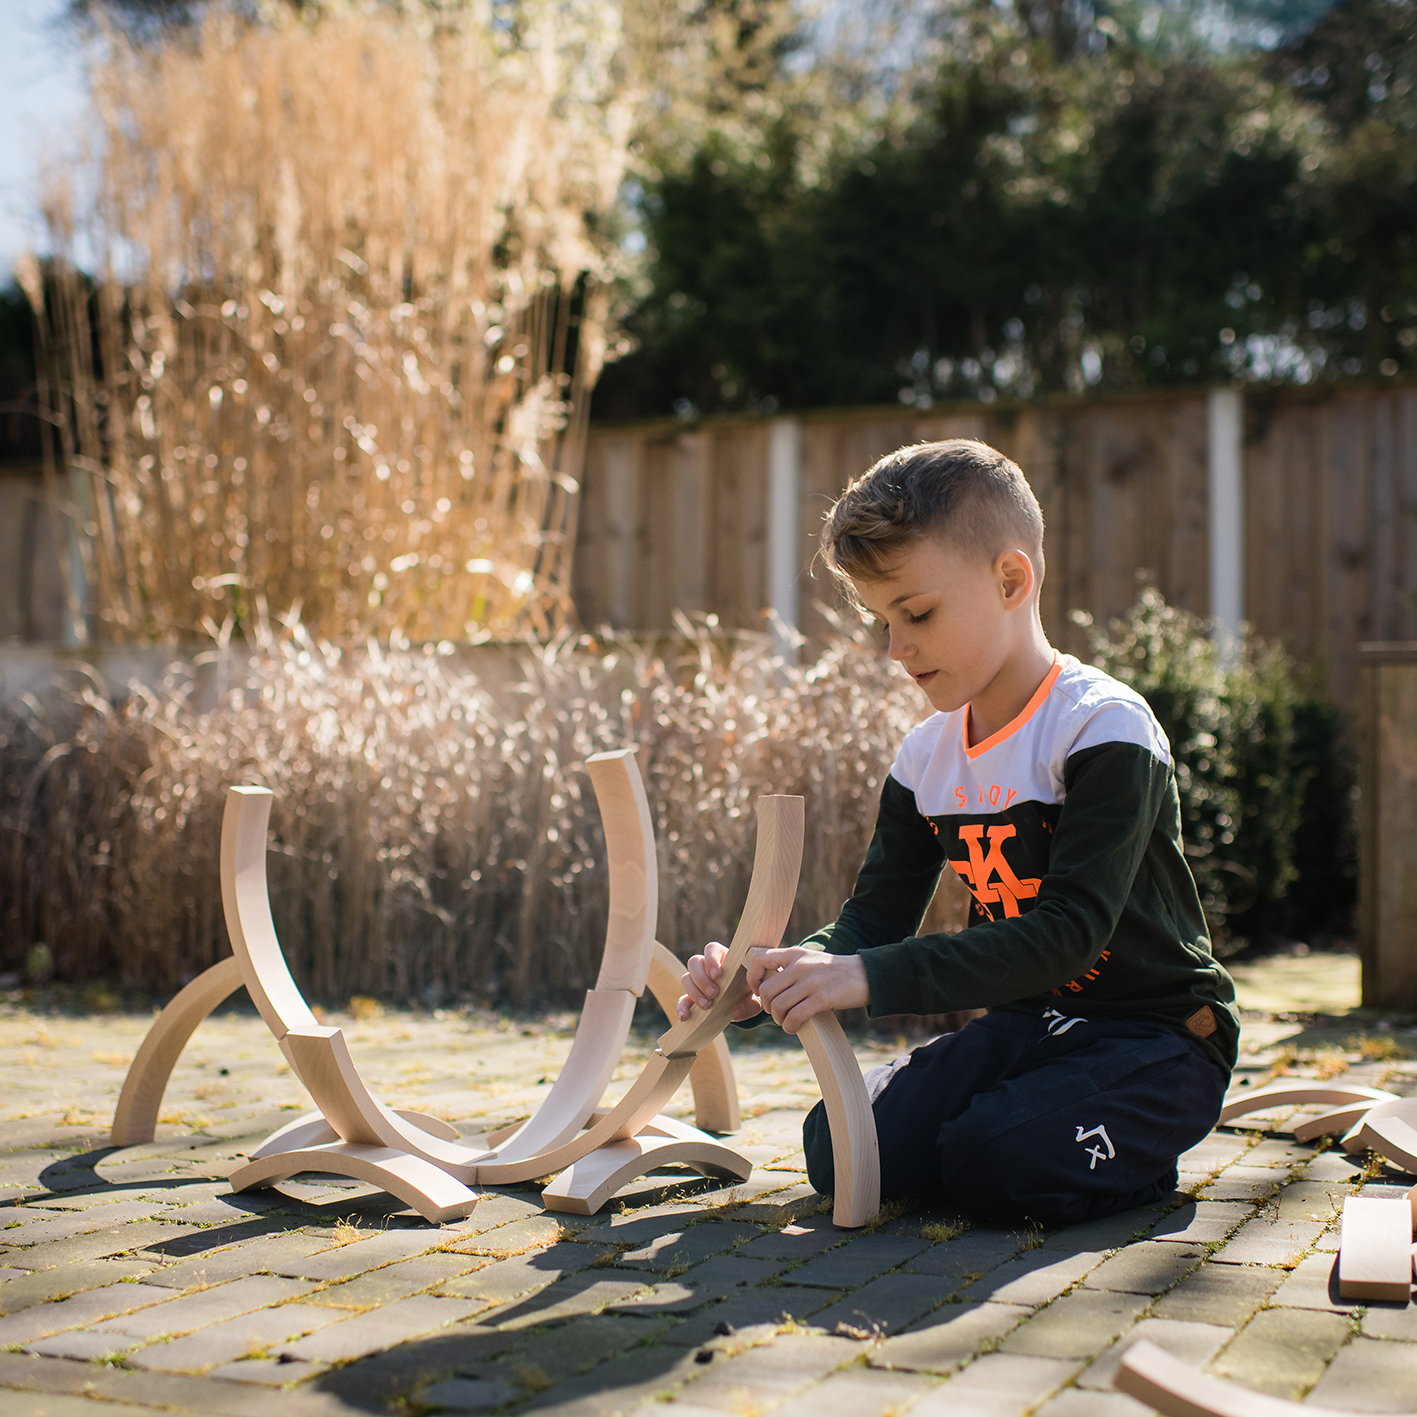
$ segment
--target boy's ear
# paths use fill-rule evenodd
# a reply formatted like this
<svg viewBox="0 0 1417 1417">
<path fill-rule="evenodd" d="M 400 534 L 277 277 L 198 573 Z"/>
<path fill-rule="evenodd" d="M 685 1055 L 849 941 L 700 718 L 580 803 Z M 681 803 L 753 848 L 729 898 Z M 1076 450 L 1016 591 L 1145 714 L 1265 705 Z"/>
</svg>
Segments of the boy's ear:
<svg viewBox="0 0 1417 1417">
<path fill-rule="evenodd" d="M 996 559 L 994 569 L 1006 608 L 1026 603 L 1036 586 L 1037 578 L 1030 558 L 1022 550 L 1010 549 L 1001 553 Z"/>
</svg>

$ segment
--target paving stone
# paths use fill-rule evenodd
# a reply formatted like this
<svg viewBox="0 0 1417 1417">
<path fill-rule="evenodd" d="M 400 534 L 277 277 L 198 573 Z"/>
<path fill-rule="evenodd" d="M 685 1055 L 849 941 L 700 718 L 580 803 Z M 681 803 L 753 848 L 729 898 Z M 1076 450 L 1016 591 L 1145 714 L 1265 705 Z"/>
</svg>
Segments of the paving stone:
<svg viewBox="0 0 1417 1417">
<path fill-rule="evenodd" d="M 5 1407 L 6 1417 L 97 1417 L 94 1403 L 84 1398 L 28 1393 L 11 1392 L 6 1394 Z M 157 1413 L 159 1409 L 142 1406 L 124 1408 L 122 1417 L 139 1417 L 143 1414 Z"/>
<path fill-rule="evenodd" d="M 266 1387 L 283 1387 L 303 1383 L 328 1370 L 327 1365 L 300 1361 L 284 1361 L 272 1358 L 249 1358 L 219 1365 L 209 1370 L 206 1375 L 209 1379 L 250 1384 Z"/>
<path fill-rule="evenodd" d="M 1003 1350 L 1013 1353 L 1056 1358 L 1091 1358 L 1101 1353 L 1111 1342 L 1128 1329 L 1149 1304 L 1148 1296 L 1095 1290 L 1079 1290 L 1055 1301 L 1014 1330 L 1002 1343 Z"/>
<path fill-rule="evenodd" d="M 1417 1370 L 1417 1350 L 1407 1345 L 1357 1337 L 1339 1351 L 1308 1397 L 1309 1402 L 1355 1411 L 1390 1412 L 1409 1412 L 1413 1409 L 1414 1374 Z"/>
<path fill-rule="evenodd" d="M 870 1282 L 813 1316 L 813 1324 L 838 1333 L 838 1324 L 859 1332 L 847 1336 L 858 1337 L 894 1333 L 915 1322 L 945 1301 L 958 1286 L 958 1278 L 908 1274 L 890 1274 Z"/>
<path fill-rule="evenodd" d="M 499 1257 L 516 1255 L 532 1249 L 548 1247 L 563 1238 L 563 1228 L 559 1219 L 550 1215 L 542 1214 L 524 1217 L 496 1228 L 476 1234 L 447 1247 L 466 1253 Z"/>
<path fill-rule="evenodd" d="M 854 1367 L 833 1374 L 774 1410 L 774 1417 L 878 1417 L 903 1411 L 937 1383 L 933 1376 L 905 1371 L 893 1372 L 872 1371 Z"/>
<path fill-rule="evenodd" d="M 287 1300 L 302 1296 L 312 1288 L 310 1284 L 269 1276 L 253 1276 L 176 1298 L 121 1316 L 101 1321 L 93 1326 L 97 1330 L 145 1339 L 180 1335 Z"/>
<path fill-rule="evenodd" d="M 1134 1342 L 1146 1340 L 1198 1368 L 1203 1368 L 1233 1336 L 1234 1330 L 1223 1326 L 1146 1317 L 1082 1373 L 1075 1381 L 1080 1388 L 1110 1391 L 1123 1354 Z"/>
<path fill-rule="evenodd" d="M 7 1246 L 26 1247 L 115 1227 L 133 1220 L 149 1220 L 167 1209 L 164 1205 L 130 1201 L 64 1213 L 29 1221 L 14 1228 L 0 1231 L 0 1238 Z"/>
<path fill-rule="evenodd" d="M 1361 1322 L 1361 1332 L 1368 1337 L 1417 1343 L 1417 1305 L 1392 1303 L 1370 1302 Z"/>
<path fill-rule="evenodd" d="M 1085 1287 L 1112 1291 L 1157 1295 L 1172 1287 L 1186 1274 L 1197 1267 L 1206 1257 L 1207 1251 L 1199 1246 L 1154 1240 L 1135 1243 L 1126 1247 L 1090 1271 L 1083 1281 Z"/>
<path fill-rule="evenodd" d="M 1029 1417 L 1154 1417 L 1154 1409 L 1120 1392 L 1102 1392 L 1069 1388 L 1059 1392 L 1043 1405 L 1032 1410 Z"/>
<path fill-rule="evenodd" d="M 589 1268 L 599 1256 L 615 1254 L 609 1247 L 562 1243 L 543 1250 L 487 1264 L 470 1274 L 453 1279 L 441 1286 L 440 1293 L 452 1297 L 481 1298 L 502 1302 L 542 1288 L 562 1277 Z"/>
<path fill-rule="evenodd" d="M 529 1193 L 485 1192 L 473 1214 L 465 1219 L 452 1222 L 443 1227 L 444 1231 L 451 1230 L 469 1236 L 479 1234 L 530 1217 L 542 1218 L 546 1214 L 537 1197 Z"/>
<path fill-rule="evenodd" d="M 1285 1179 L 1284 1172 L 1271 1168 L 1234 1165 L 1226 1168 L 1217 1178 L 1197 1192 L 1198 1198 L 1217 1201 L 1238 1200 L 1262 1201 L 1272 1195 Z"/>
<path fill-rule="evenodd" d="M 682 1225 L 703 1214 L 703 1206 L 690 1203 L 674 1203 L 613 1215 L 568 1237 L 580 1242 L 596 1244 L 612 1244 L 632 1247 L 645 1244 L 666 1231 L 682 1229 Z M 682 1224 L 669 1223 L 682 1216 Z"/>
<path fill-rule="evenodd" d="M 288 1278 L 303 1278 L 304 1260 L 315 1252 L 328 1249 L 328 1241 L 323 1237 L 299 1232 L 265 1237 L 197 1256 L 154 1270 L 146 1282 L 177 1289 L 216 1284 L 265 1272 Z"/>
<path fill-rule="evenodd" d="M 790 1260 L 806 1260 L 823 1251 L 838 1246 L 848 1238 L 844 1232 L 833 1225 L 828 1216 L 814 1216 L 786 1225 L 779 1231 L 763 1234 L 740 1247 L 739 1253 L 751 1257 Z"/>
<path fill-rule="evenodd" d="M 783 1277 L 785 1283 L 822 1287 L 855 1288 L 885 1272 L 904 1264 L 927 1248 L 930 1242 L 917 1238 L 876 1233 L 862 1235 L 832 1250 L 825 1251 Z"/>
<path fill-rule="evenodd" d="M 1040 1248 L 1049 1253 L 1082 1253 L 1115 1249 L 1145 1234 L 1161 1213 L 1156 1205 L 1132 1209 L 1109 1216 L 1060 1229 L 1048 1238 Z"/>
<path fill-rule="evenodd" d="M 1234 1328 L 1244 1324 L 1256 1310 L 1266 1304 L 1286 1276 L 1287 1271 L 1266 1268 L 1207 1264 L 1192 1273 L 1158 1301 L 1153 1311 L 1154 1316 L 1174 1320 L 1209 1324 Z"/>
<path fill-rule="evenodd" d="M 1103 1261 L 1103 1255 L 1097 1251 L 1058 1256 L 1042 1249 L 1028 1252 L 1002 1265 L 959 1291 L 957 1298 L 963 1301 L 990 1301 L 1001 1303 L 1036 1305 L 1049 1302 L 1074 1284 Z"/>
<path fill-rule="evenodd" d="M 338 1321 L 344 1316 L 340 1312 L 305 1303 L 294 1303 L 263 1309 L 204 1327 L 189 1336 L 146 1346 L 129 1355 L 128 1362 L 139 1369 L 178 1372 L 197 1372 L 221 1363 L 229 1363 Z"/>
<path fill-rule="evenodd" d="M 805 1182 L 781 1185 L 788 1178 L 767 1173 L 735 1186 L 732 1193 L 736 1202 L 729 1208 L 734 1219 L 779 1224 L 818 1213 L 822 1210 L 824 1198 Z"/>
<path fill-rule="evenodd" d="M 527 1386 L 527 1371 L 534 1373 L 537 1386 L 565 1381 L 594 1368 L 609 1359 L 645 1343 L 656 1342 L 674 1326 L 674 1320 L 666 1318 L 637 1320 L 609 1312 L 578 1317 L 558 1326 L 550 1342 L 547 1333 L 536 1327 L 516 1334 L 514 1343 L 492 1364 L 480 1368 L 477 1377 L 501 1379 Z"/>
<path fill-rule="evenodd" d="M 1362 1169 L 1361 1159 L 1350 1157 L 1341 1151 L 1331 1150 L 1314 1155 L 1308 1162 L 1302 1174 L 1305 1180 L 1336 1182 L 1358 1182 Z"/>
<path fill-rule="evenodd" d="M 623 1311 L 640 1315 L 654 1313 L 686 1313 L 708 1302 L 718 1300 L 777 1276 L 784 1266 L 780 1261 L 724 1255 L 703 1262 L 672 1281 L 656 1284 L 626 1300 L 622 1306 Z M 792 1303 L 790 1286 L 777 1286 L 784 1307 L 790 1308 Z M 646 1275 L 641 1284 L 649 1284 L 652 1276 Z"/>
<path fill-rule="evenodd" d="M 1246 1386 L 1281 1397 L 1296 1397 L 1314 1384 L 1348 1337 L 1348 1321 L 1340 1315 L 1301 1309 L 1263 1309 L 1241 1330 L 1212 1366 L 1215 1374 L 1231 1378 Z"/>
<path fill-rule="evenodd" d="M 655 1399 L 658 1393 L 672 1390 L 687 1378 L 705 1371 L 686 1350 L 659 1346 L 640 1347 L 608 1361 L 590 1372 L 557 1385 L 518 1412 L 549 1410 L 561 1417 L 617 1417 Z M 661 1409 L 666 1417 L 671 1409 Z"/>
<path fill-rule="evenodd" d="M 926 1394 L 911 1410 L 911 1417 L 1017 1417 L 1036 1406 L 1065 1383 L 1080 1368 L 1077 1362 L 1017 1354 L 989 1353 L 979 1358 L 947 1381 Z"/>
<path fill-rule="evenodd" d="M 608 1306 L 617 1305 L 646 1287 L 647 1278 L 606 1270 L 590 1270 L 567 1277 L 561 1283 L 514 1301 L 480 1316 L 479 1322 L 488 1327 L 509 1330 L 550 1323 L 577 1315 L 596 1312 Z M 705 1262 L 711 1265 L 726 1262 L 718 1260 Z"/>
<path fill-rule="evenodd" d="M 1280 1266 L 1297 1264 L 1307 1250 L 1319 1237 L 1325 1228 L 1322 1223 L 1314 1221 L 1281 1221 L 1258 1218 L 1247 1221 L 1213 1258 L 1214 1262 L 1223 1263 Z"/>
<path fill-rule="evenodd" d="M 980 1278 L 1017 1254 L 1020 1242 L 1017 1234 L 994 1230 L 970 1230 L 950 1240 L 936 1243 L 901 1266 L 908 1272 L 943 1275 L 972 1275 Z"/>
<path fill-rule="evenodd" d="M 88 1291 L 64 1300 L 32 1306 L 0 1319 L 0 1347 L 24 1344 L 69 1329 L 78 1327 L 170 1298 L 170 1292 L 164 1288 L 140 1283 L 119 1283 Z"/>
<path fill-rule="evenodd" d="M 728 1325 L 734 1334 L 764 1326 L 777 1327 L 789 1317 L 800 1322 L 809 1319 L 822 1309 L 841 1300 L 840 1290 L 800 1287 L 763 1286 L 737 1290 L 721 1301 L 709 1303 L 697 1309 L 660 1338 L 660 1342 L 689 1347 L 702 1346 L 721 1336 L 715 1332 L 722 1325 Z M 626 1306 L 618 1311 L 628 1316 L 635 1313 L 634 1307 Z"/>
<path fill-rule="evenodd" d="M 453 1378 L 434 1383 L 420 1393 L 420 1403 L 434 1410 L 445 1410 L 481 1412 L 501 1407 L 520 1394 L 517 1389 L 504 1382 L 479 1379 Z"/>
<path fill-rule="evenodd" d="M 16 1251 L 8 1258 L 11 1265 L 33 1270 L 80 1263 L 90 1260 L 143 1250 L 154 1245 L 165 1246 L 185 1235 L 202 1235 L 202 1231 L 195 1228 L 186 1229 L 173 1224 L 149 1220 L 130 1222 L 106 1229 L 39 1244 L 31 1248 Z"/>
<path fill-rule="evenodd" d="M 1312 1154 L 1309 1148 L 1303 1145 L 1276 1137 L 1267 1137 L 1245 1152 L 1244 1165 L 1251 1167 L 1272 1167 L 1288 1169 L 1308 1160 Z"/>
<path fill-rule="evenodd" d="M 0 1284 L 0 1314 L 9 1314 L 33 1305 L 64 1298 L 70 1295 L 109 1285 L 131 1276 L 144 1276 L 147 1283 L 154 1265 L 136 1261 L 96 1260 L 23 1275 Z"/>
<path fill-rule="evenodd" d="M 718 1221 L 693 1225 L 681 1230 L 670 1230 L 645 1245 L 622 1254 L 616 1261 L 617 1266 L 631 1268 L 640 1267 L 661 1272 L 686 1269 L 708 1257 L 721 1254 L 763 1234 L 760 1226 Z"/>
<path fill-rule="evenodd" d="M 419 1228 L 410 1230 L 390 1230 L 344 1245 L 323 1250 L 288 1262 L 298 1266 L 301 1278 L 320 1280 L 342 1279 L 390 1262 L 424 1254 L 440 1241 L 436 1231 Z"/>
<path fill-rule="evenodd" d="M 1357 1302 L 1343 1301 L 1339 1295 L 1336 1255 L 1328 1253 L 1317 1253 L 1309 1256 L 1289 1273 L 1273 1296 L 1272 1305 L 1322 1310 L 1337 1313 L 1349 1314 L 1358 1306 Z"/>
<path fill-rule="evenodd" d="M 449 1376 L 478 1377 L 488 1374 L 492 1362 L 522 1337 L 517 1332 L 500 1333 L 479 1326 L 475 1318 L 455 1323 L 420 1338 L 331 1369 L 321 1377 L 320 1390 L 343 1399 L 352 1406 L 383 1413 L 422 1384 Z"/>
<path fill-rule="evenodd" d="M 281 1355 L 317 1362 L 346 1362 L 436 1330 L 466 1317 L 479 1307 L 475 1301 L 418 1295 L 367 1313 L 341 1319 L 305 1338 L 281 1346 Z"/>
<path fill-rule="evenodd" d="M 121 1356 L 140 1341 L 130 1336 L 93 1330 L 74 1330 L 57 1334 L 23 1345 L 26 1352 L 44 1357 L 72 1359 L 83 1362 L 108 1360 Z"/>
<path fill-rule="evenodd" d="M 1157 1222 L 1150 1233 L 1152 1239 L 1204 1244 L 1224 1240 L 1252 1214 L 1253 1207 L 1244 1201 L 1202 1201 L 1189 1201 Z"/>
<path fill-rule="evenodd" d="M 785 1334 L 770 1344 L 755 1347 L 722 1364 L 715 1364 L 683 1388 L 678 1400 L 702 1407 L 741 1412 L 747 1401 L 760 1408 L 789 1399 L 838 1368 L 854 1361 L 861 1348 L 849 1340 L 811 1334 Z"/>
<path fill-rule="evenodd" d="M 395 1301 L 445 1282 L 480 1266 L 481 1258 L 453 1253 L 440 1254 L 434 1253 L 391 1264 L 321 1290 L 310 1296 L 311 1303 L 350 1309 L 360 1309 Z"/>
<path fill-rule="evenodd" d="M 990 1303 L 947 1303 L 915 1323 L 905 1332 L 889 1338 L 869 1356 L 870 1365 L 878 1367 L 905 1369 L 943 1374 L 951 1372 L 970 1360 L 983 1348 L 993 1345 L 1030 1315 L 1028 1307 Z"/>
<path fill-rule="evenodd" d="M 1289 1183 L 1280 1191 L 1278 1218 L 1282 1220 L 1316 1220 L 1328 1225 L 1341 1215 L 1343 1197 L 1352 1193 L 1353 1188 L 1339 1183 L 1328 1183 L 1311 1180 L 1297 1180 Z"/>
</svg>

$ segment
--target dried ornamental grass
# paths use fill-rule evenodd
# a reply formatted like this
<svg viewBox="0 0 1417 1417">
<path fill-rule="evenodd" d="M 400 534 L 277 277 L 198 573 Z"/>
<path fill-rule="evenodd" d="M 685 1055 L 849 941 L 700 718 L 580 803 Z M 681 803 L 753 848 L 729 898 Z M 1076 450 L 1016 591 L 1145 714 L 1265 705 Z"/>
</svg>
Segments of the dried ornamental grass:
<svg viewBox="0 0 1417 1417">
<path fill-rule="evenodd" d="M 567 612 L 575 502 L 589 392 L 604 356 L 605 277 L 614 251 L 603 230 L 621 180 L 632 111 L 623 74 L 618 7 L 589 0 L 522 4 L 517 27 L 499 25 L 489 3 L 449 11 L 417 0 L 399 7 L 329 6 L 313 21 L 281 6 L 262 24 L 245 23 L 218 6 L 199 31 L 136 50 L 117 34 L 105 35 L 90 64 L 96 124 L 93 162 L 52 182 L 45 210 L 56 261 L 47 276 L 31 261 L 19 272 L 41 318 L 47 399 L 57 411 L 50 457 L 51 485 L 73 515 L 88 588 L 92 635 L 107 641 L 179 640 L 203 626 L 252 620 L 258 594 L 327 638 L 460 639 L 555 629 Z M 79 274 L 75 252 L 95 253 L 96 285 Z M 74 191 L 93 184 L 93 203 L 76 217 Z"/>
<path fill-rule="evenodd" d="M 635 742 L 661 846 L 659 938 L 682 955 L 732 933 L 752 863 L 757 795 L 800 792 L 808 799 L 803 870 L 789 941 L 834 918 L 865 852 L 886 768 L 922 706 L 915 687 L 880 655 L 844 636 L 803 669 L 771 660 L 757 643 L 728 648 L 702 630 L 687 637 L 683 658 L 620 642 L 589 648 L 567 636 L 521 655 L 510 683 L 485 670 L 495 650 L 452 653 L 341 649 L 296 628 L 264 638 L 213 712 L 193 712 L 189 680 L 177 676 L 160 692 L 136 693 L 119 709 L 89 692 L 78 725 L 49 743 L 16 719 L 0 733 L 0 906 L 5 910 L 5 968 L 15 968 L 31 940 L 49 941 L 61 979 L 120 974 L 132 984 L 168 990 L 226 953 L 217 869 L 224 790 L 241 781 L 273 788 L 271 883 L 276 922 L 295 973 L 313 997 L 479 998 L 514 1002 L 569 995 L 594 981 L 607 908 L 603 838 L 583 762 L 589 754 Z"/>
</svg>

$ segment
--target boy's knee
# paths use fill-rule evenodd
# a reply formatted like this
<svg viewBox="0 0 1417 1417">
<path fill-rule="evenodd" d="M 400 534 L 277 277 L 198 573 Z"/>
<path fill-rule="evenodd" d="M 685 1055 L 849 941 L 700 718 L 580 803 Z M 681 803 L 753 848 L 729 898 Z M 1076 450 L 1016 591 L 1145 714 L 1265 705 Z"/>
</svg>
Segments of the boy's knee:
<svg viewBox="0 0 1417 1417">
<path fill-rule="evenodd" d="M 835 1186 L 834 1165 L 830 1127 L 824 1103 L 819 1101 L 808 1113 L 803 1124 L 803 1146 L 809 1183 L 820 1195 L 833 1195 Z"/>
</svg>

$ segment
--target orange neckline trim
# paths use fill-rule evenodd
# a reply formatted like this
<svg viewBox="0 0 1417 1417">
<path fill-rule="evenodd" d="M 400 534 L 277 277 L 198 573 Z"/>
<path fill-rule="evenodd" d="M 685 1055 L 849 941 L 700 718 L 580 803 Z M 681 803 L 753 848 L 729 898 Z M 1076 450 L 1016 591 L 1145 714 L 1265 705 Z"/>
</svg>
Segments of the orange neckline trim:
<svg viewBox="0 0 1417 1417">
<path fill-rule="evenodd" d="M 1053 666 L 1023 710 L 1010 722 L 977 745 L 970 747 L 968 740 L 970 709 L 966 704 L 962 728 L 962 742 L 966 757 L 972 760 L 1008 738 L 1022 727 L 1036 712 L 1048 695 L 1062 668 L 1061 657 L 1056 652 Z"/>
</svg>

